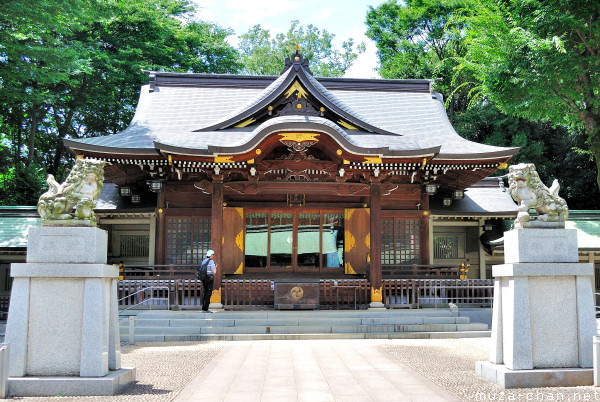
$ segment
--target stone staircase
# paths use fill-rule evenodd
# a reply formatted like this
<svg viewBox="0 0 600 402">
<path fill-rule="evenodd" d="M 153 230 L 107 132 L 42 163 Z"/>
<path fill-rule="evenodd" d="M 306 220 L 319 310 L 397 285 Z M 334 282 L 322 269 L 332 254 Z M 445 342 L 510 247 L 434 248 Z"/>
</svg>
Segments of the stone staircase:
<svg viewBox="0 0 600 402">
<path fill-rule="evenodd" d="M 135 319 L 135 342 L 166 342 L 189 341 L 286 339 L 375 339 L 481 337 L 489 336 L 488 325 L 483 323 L 472 323 L 468 316 L 458 316 L 447 310 L 421 309 L 421 310 L 347 311 L 253 311 L 219 312 L 211 314 L 185 311 L 145 311 L 138 314 Z M 129 317 L 122 317 L 120 321 L 121 342 L 129 342 Z"/>
</svg>

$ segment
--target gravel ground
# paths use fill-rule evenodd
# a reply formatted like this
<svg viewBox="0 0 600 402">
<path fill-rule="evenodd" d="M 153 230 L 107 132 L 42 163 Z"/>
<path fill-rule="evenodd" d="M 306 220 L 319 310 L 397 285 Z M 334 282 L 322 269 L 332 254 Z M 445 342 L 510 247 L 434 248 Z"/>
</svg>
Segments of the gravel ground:
<svg viewBox="0 0 600 402">
<path fill-rule="evenodd" d="M 192 343 L 188 342 L 180 343 L 140 343 L 133 346 L 125 345 L 121 347 L 123 367 L 136 367 L 136 382 L 125 389 L 123 393 L 116 396 L 76 397 L 31 397 L 27 398 L 15 397 L 10 399 L 28 401 L 113 401 L 117 402 L 134 401 L 170 401 L 181 391 L 222 348 L 223 342 Z"/>
<path fill-rule="evenodd" d="M 380 341 L 380 347 L 407 365 L 424 375 L 459 398 L 466 401 L 486 401 L 490 400 L 503 401 L 600 401 L 600 388 L 592 387 L 519 389 L 503 390 L 491 383 L 475 376 L 475 362 L 488 359 L 489 354 L 488 350 L 489 338 L 473 338 L 469 339 L 422 339 L 384 340 Z M 134 366 L 137 370 L 137 382 L 126 389 L 122 394 L 112 397 L 75 397 L 11 398 L 15 400 L 35 401 L 171 401 L 222 348 L 223 342 L 193 343 L 141 343 L 134 346 L 122 345 L 122 358 L 123 366 Z"/>
<path fill-rule="evenodd" d="M 475 361 L 489 360 L 488 338 L 472 338 L 474 339 L 406 340 L 391 340 L 382 342 L 381 348 L 456 396 L 464 401 L 486 401 L 490 400 L 503 401 L 600 401 L 600 387 L 542 388 L 503 390 L 494 384 L 476 376 L 475 371 Z"/>
</svg>

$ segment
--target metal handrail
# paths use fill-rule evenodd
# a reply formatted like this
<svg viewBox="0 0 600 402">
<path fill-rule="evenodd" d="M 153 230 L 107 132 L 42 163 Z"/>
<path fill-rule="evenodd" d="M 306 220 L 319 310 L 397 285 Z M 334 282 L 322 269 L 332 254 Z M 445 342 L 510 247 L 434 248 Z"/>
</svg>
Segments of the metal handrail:
<svg viewBox="0 0 600 402">
<path fill-rule="evenodd" d="M 433 290 L 433 295 L 430 295 L 422 297 L 417 297 L 417 306 L 420 306 L 420 299 L 434 299 L 434 308 L 437 309 L 438 307 L 438 299 L 448 300 L 453 297 L 445 296 L 438 296 L 438 290 L 457 289 L 464 289 L 464 286 L 454 285 L 449 285 L 439 286 L 435 285 L 429 288 Z M 493 307 L 494 296 L 474 296 L 473 299 L 488 301 L 490 302 L 490 307 Z M 470 285 L 467 281 L 467 288 L 492 289 L 493 291 L 493 285 Z M 426 287 L 423 288 L 426 289 Z"/>
<path fill-rule="evenodd" d="M 118 299 L 117 303 L 120 303 L 121 301 L 134 296 L 139 293 L 145 292 L 148 290 L 163 289 L 161 290 L 167 289 L 167 311 L 170 307 L 170 288 L 166 286 L 150 286 L 139 290 L 124 297 L 120 299 Z M 127 308 L 120 310 L 119 314 L 124 311 L 126 311 L 142 304 L 146 303 L 147 301 L 151 301 L 155 299 L 151 291 L 149 298 L 142 301 Z M 150 303 L 150 310 L 152 310 L 152 303 Z M 163 298 L 156 298 L 159 299 L 165 299 Z"/>
</svg>

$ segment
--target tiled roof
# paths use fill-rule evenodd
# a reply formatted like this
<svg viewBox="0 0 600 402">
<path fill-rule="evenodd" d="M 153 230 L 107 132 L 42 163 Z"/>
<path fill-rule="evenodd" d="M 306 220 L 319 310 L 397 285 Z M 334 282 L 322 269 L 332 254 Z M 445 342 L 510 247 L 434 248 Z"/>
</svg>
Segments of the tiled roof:
<svg viewBox="0 0 600 402">
<path fill-rule="evenodd" d="M 320 131 L 326 131 L 340 143 L 355 152 L 364 154 L 375 153 L 383 153 L 393 155 L 407 155 L 430 156 L 439 152 L 439 147 L 425 147 L 410 137 L 385 137 L 391 140 L 387 143 L 381 143 L 378 135 L 357 130 L 345 130 L 330 120 L 314 116 L 287 115 L 273 118 L 264 122 L 258 126 L 251 126 L 224 131 L 198 132 L 189 133 L 176 137 L 167 138 L 165 142 L 155 142 L 157 148 L 172 153 L 193 153 L 189 150 L 199 150 L 196 154 L 224 153 L 229 154 L 241 153 L 255 145 L 268 135 L 281 129 L 294 130 L 301 130 L 309 132 Z"/>
<path fill-rule="evenodd" d="M 440 195 L 434 195 L 430 200 L 431 216 L 438 216 L 480 217 L 516 217 L 517 213 L 517 206 L 508 192 L 502 184 L 502 179 L 491 177 L 483 180 L 470 188 L 466 189 L 464 199 L 460 200 L 453 200 L 451 205 L 447 207 L 442 206 L 442 201 Z"/>
<path fill-rule="evenodd" d="M 249 141 L 258 123 L 243 128 L 222 128 L 224 124 L 228 127 L 244 115 L 242 111 L 265 106 L 261 104 L 282 90 L 282 84 L 301 76 L 307 86 L 312 86 L 316 96 L 331 104 L 352 123 L 356 123 L 361 130 L 346 129 L 333 122 L 349 141 L 359 147 L 387 147 L 391 150 L 400 151 L 441 147 L 438 158 L 464 160 L 479 158 L 507 157 L 516 154 L 518 148 L 504 148 L 475 143 L 460 137 L 449 122 L 440 95 L 428 90 L 429 84 L 424 80 L 379 80 L 319 79 L 296 72 L 291 68 L 278 77 L 251 77 L 202 74 L 154 73 L 157 81 L 142 87 L 135 115 L 129 127 L 120 133 L 106 136 L 65 141 L 65 145 L 75 150 L 157 155 L 155 144 L 162 144 L 181 149 L 189 148 L 194 153 L 207 153 L 209 146 L 220 146 L 224 144 L 239 146 Z"/>
<path fill-rule="evenodd" d="M 569 218 L 565 226 L 568 229 L 576 229 L 578 232 L 578 246 L 580 250 L 592 250 L 596 251 L 600 250 L 600 211 L 569 211 Z"/>
<path fill-rule="evenodd" d="M 29 227 L 34 226 L 41 226 L 41 218 L 39 218 L 36 207 L 0 207 L 0 248 L 6 248 L 17 249 L 27 247 L 28 231 Z"/>
</svg>

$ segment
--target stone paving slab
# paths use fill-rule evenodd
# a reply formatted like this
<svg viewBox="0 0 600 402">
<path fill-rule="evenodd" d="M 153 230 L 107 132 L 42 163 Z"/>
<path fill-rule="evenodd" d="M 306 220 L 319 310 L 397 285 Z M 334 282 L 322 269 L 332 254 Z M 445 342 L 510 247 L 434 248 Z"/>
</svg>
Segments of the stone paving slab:
<svg viewBox="0 0 600 402">
<path fill-rule="evenodd" d="M 309 401 L 429 401 L 459 401 L 454 396 L 378 347 L 379 340 L 313 340 L 301 341 L 285 340 L 275 341 L 235 342 L 226 344 L 216 357 L 180 392 L 174 401 L 266 401 L 270 400 Z"/>
</svg>

